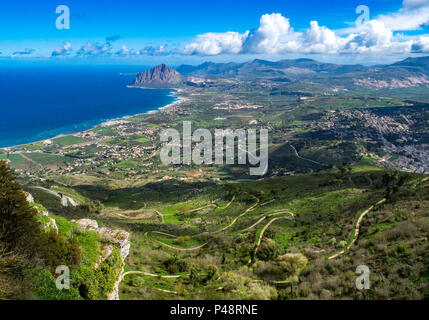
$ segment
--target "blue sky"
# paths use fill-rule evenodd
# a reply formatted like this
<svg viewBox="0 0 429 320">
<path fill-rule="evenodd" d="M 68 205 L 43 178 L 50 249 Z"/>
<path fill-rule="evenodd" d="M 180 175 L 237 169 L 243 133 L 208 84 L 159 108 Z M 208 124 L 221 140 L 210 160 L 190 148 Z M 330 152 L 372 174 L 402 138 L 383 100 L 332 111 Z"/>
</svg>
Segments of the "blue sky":
<svg viewBox="0 0 429 320">
<path fill-rule="evenodd" d="M 16 59 L 51 60 L 74 63 L 98 62 L 103 63 L 136 63 L 149 64 L 163 61 L 174 64 L 187 63 L 196 63 L 208 60 L 217 61 L 241 61 L 254 57 L 274 60 L 307 56 L 328 61 L 370 63 L 429 53 L 429 38 L 427 25 L 429 21 L 429 0 L 411 0 L 397 1 L 389 0 L 367 1 L 332 0 L 276 1 L 268 0 L 260 1 L 189 0 L 183 1 L 145 0 L 85 1 L 2 1 L 0 8 L 0 54 L 1 60 Z M 56 7 L 63 4 L 70 8 L 70 30 L 58 30 L 54 24 L 58 16 L 55 12 Z M 355 21 L 359 15 L 355 12 L 357 6 L 363 4 L 369 8 L 370 20 L 357 28 Z"/>
</svg>

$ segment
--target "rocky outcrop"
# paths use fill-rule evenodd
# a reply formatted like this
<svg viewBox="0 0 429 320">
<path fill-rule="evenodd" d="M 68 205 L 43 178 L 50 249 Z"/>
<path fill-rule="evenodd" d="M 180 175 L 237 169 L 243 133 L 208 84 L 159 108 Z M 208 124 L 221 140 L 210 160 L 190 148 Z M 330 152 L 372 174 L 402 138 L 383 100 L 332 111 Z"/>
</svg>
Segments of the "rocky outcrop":
<svg viewBox="0 0 429 320">
<path fill-rule="evenodd" d="M 99 227 L 97 221 L 90 219 L 81 219 L 75 222 L 83 229 L 99 233 L 102 238 L 106 241 L 116 246 L 120 249 L 120 254 L 122 262 L 124 262 L 129 253 L 130 249 L 130 234 L 123 230 L 116 230 L 105 227 Z M 124 271 L 124 266 L 119 274 L 115 284 L 114 289 L 108 296 L 108 300 L 119 300 L 119 285 L 122 279 L 122 275 Z M 113 249 L 113 247 L 111 251 L 107 246 L 106 250 L 101 250 L 103 251 L 102 255 L 99 260 L 96 264 L 96 267 L 109 256 Z"/>
<path fill-rule="evenodd" d="M 134 82 L 134 86 L 141 87 L 167 87 L 173 85 L 178 85 L 182 83 L 184 79 L 182 75 L 175 70 L 164 64 L 162 64 L 155 67 L 140 73 L 139 72 Z"/>
<path fill-rule="evenodd" d="M 50 217 L 48 212 L 44 211 L 43 212 L 39 212 L 39 215 L 47 217 L 49 220 L 48 222 L 44 223 L 43 227 L 45 230 L 49 228 L 53 229 L 58 235 L 59 230 L 55 220 L 51 217 Z"/>
<path fill-rule="evenodd" d="M 43 229 L 45 230 L 49 228 L 53 229 L 57 234 L 59 231 L 59 230 L 55 220 L 51 217 L 50 217 L 48 212 L 43 210 L 36 206 L 35 207 L 39 215 L 43 217 L 47 217 L 49 222 L 43 223 Z M 26 192 L 25 191 L 26 201 L 31 204 L 35 204 L 34 198 L 30 193 Z"/>
<path fill-rule="evenodd" d="M 354 85 L 370 88 L 382 89 L 383 88 L 395 89 L 396 88 L 406 88 L 420 86 L 429 86 L 429 78 L 423 75 L 418 76 L 412 76 L 400 79 L 398 78 L 391 78 L 379 80 L 372 78 L 353 79 Z"/>
<path fill-rule="evenodd" d="M 30 193 L 26 192 L 25 191 L 26 201 L 31 204 L 34 203 L 34 198 Z"/>
<path fill-rule="evenodd" d="M 98 269 L 99 266 L 110 256 L 113 251 L 113 246 L 111 245 L 102 244 L 101 251 L 101 255 L 99 259 L 94 266 L 94 269 Z"/>
</svg>

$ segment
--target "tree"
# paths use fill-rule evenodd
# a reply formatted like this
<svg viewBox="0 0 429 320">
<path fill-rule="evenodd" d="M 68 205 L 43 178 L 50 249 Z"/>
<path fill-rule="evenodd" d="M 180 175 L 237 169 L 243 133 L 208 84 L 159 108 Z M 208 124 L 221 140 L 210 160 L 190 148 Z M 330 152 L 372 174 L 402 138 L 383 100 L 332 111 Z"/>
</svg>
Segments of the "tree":
<svg viewBox="0 0 429 320">
<path fill-rule="evenodd" d="M 94 214 L 100 214 L 104 209 L 104 205 L 98 200 L 93 201 L 89 200 L 85 202 L 85 204 L 79 206 L 83 209 L 83 210 L 89 213 Z"/>
<path fill-rule="evenodd" d="M 58 265 L 67 263 L 71 267 L 77 266 L 81 259 L 81 250 L 75 239 L 67 239 L 62 235 L 52 231 L 48 233 L 44 232 L 41 225 L 36 218 L 38 211 L 29 204 L 23 191 L 15 176 L 3 161 L 0 161 L 0 288 L 0 298 L 22 299 L 25 295 L 31 297 L 32 285 L 32 271 L 47 267 L 53 272 Z"/>
<path fill-rule="evenodd" d="M 277 246 L 275 241 L 271 239 L 268 238 L 263 241 L 258 250 L 257 255 L 259 259 L 266 261 L 272 260 L 276 256 L 277 250 Z"/>
<path fill-rule="evenodd" d="M 219 272 L 217 266 L 213 265 L 208 265 L 207 268 L 207 275 L 206 279 L 209 280 L 211 280 L 217 278 L 219 276 Z"/>
<path fill-rule="evenodd" d="M 223 290 L 228 294 L 231 299 L 258 300 L 262 300 L 277 299 L 277 293 L 276 289 L 263 283 L 257 283 L 252 281 L 248 278 L 242 275 L 232 272 L 225 272 L 222 277 Z"/>
<path fill-rule="evenodd" d="M 302 269 L 307 265 L 308 260 L 305 256 L 300 253 L 290 253 L 283 255 L 278 258 L 278 263 L 279 267 L 291 277 L 295 280 L 297 280 L 297 278 Z"/>
<path fill-rule="evenodd" d="M 5 162 L 0 161 L 0 242 L 5 246 L 6 250 L 18 250 L 32 256 L 36 253 L 37 249 L 35 244 L 39 243 L 42 232 L 39 224 L 35 218 L 37 214 L 36 209 L 32 208 L 26 200 L 26 197 L 20 185 L 16 180 L 16 176 L 9 169 Z"/>
</svg>

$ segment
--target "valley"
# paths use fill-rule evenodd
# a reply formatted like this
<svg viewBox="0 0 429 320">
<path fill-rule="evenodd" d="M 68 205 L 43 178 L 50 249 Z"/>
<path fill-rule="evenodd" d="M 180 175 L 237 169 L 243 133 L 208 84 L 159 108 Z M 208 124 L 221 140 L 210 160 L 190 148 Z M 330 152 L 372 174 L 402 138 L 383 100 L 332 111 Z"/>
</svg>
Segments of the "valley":
<svg viewBox="0 0 429 320">
<path fill-rule="evenodd" d="M 28 144 L 0 149 L 0 156 L 18 176 L 23 188 L 57 220 L 92 219 L 102 226 L 130 233 L 130 247 L 119 287 L 119 299 L 378 299 L 428 299 L 428 282 L 429 182 L 426 177 L 429 172 L 429 89 L 426 82 L 411 81 L 389 86 L 374 86 L 372 82 L 356 81 L 367 76 L 380 77 L 380 70 L 361 66 L 338 66 L 300 59 L 273 63 L 256 60 L 243 64 L 204 64 L 198 67 L 182 66 L 176 69 L 185 77 L 171 76 L 179 89 L 175 94 L 183 100 L 158 111 L 107 122 L 85 131 Z M 264 128 L 269 130 L 269 166 L 266 176 L 248 176 L 248 165 L 165 165 L 159 160 L 162 144 L 159 137 L 162 129 L 173 128 L 181 132 L 183 121 L 191 121 L 193 128 L 217 129 Z M 366 264 L 372 272 L 371 288 L 366 293 L 355 288 L 355 268 Z M 384 74 L 402 79 L 409 76 L 408 59 L 400 63 L 385 67 Z M 139 81 L 148 81 L 148 73 L 138 77 Z M 96 255 L 102 255 L 101 247 L 95 247 Z M 418 74 L 426 74 L 425 66 Z"/>
</svg>

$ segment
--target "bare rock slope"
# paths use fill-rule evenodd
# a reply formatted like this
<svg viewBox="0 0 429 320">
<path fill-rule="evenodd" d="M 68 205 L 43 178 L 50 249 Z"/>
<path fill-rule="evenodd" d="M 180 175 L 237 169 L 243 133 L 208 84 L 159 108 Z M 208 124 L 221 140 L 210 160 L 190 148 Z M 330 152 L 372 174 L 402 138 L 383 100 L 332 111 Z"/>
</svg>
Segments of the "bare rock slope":
<svg viewBox="0 0 429 320">
<path fill-rule="evenodd" d="M 142 87 L 164 87 L 174 85 L 178 85 L 182 83 L 184 79 L 182 75 L 175 70 L 164 64 L 162 64 L 150 69 L 143 72 L 138 73 L 133 86 Z"/>
</svg>

